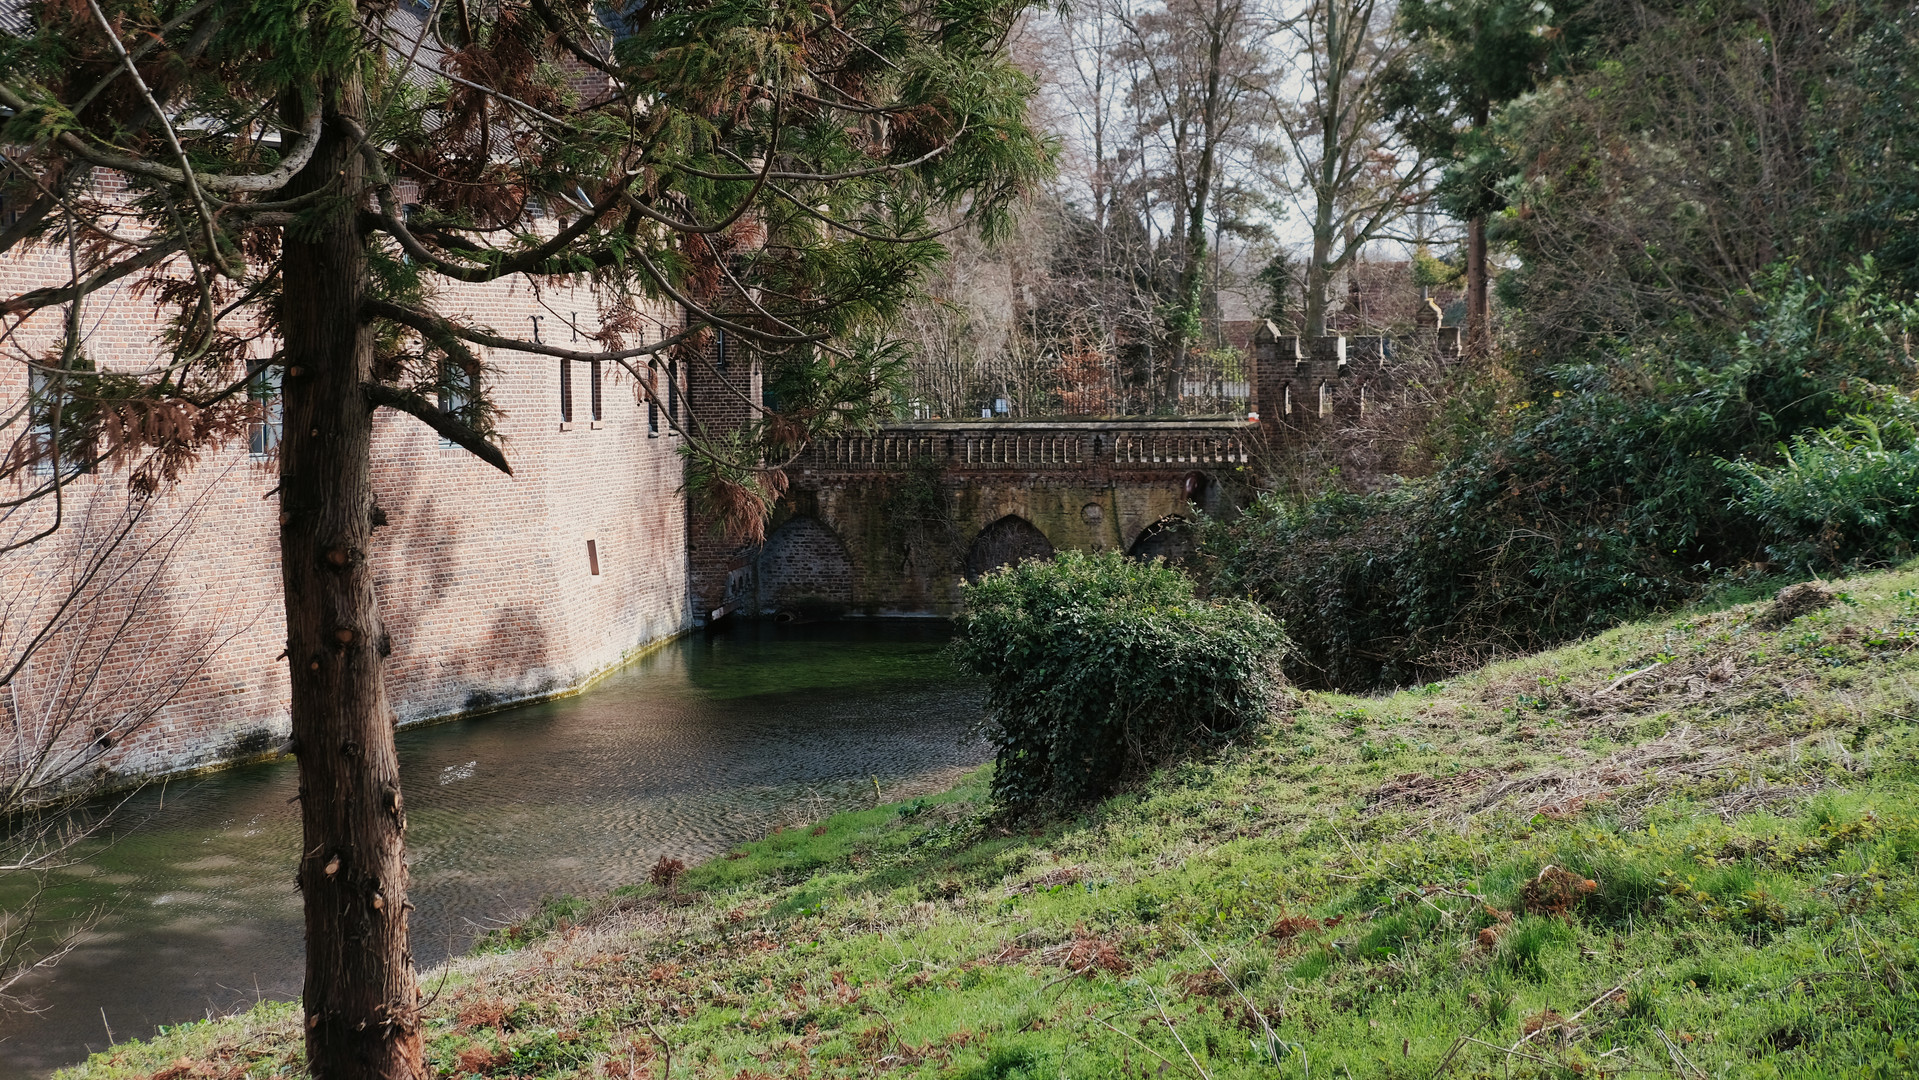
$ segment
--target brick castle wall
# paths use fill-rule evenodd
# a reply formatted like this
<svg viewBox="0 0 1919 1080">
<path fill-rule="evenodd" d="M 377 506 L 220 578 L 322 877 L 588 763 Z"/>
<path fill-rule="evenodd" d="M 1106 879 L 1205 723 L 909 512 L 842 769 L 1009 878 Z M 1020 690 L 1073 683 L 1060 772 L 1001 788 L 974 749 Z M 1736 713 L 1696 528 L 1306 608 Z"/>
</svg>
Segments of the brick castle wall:
<svg viewBox="0 0 1919 1080">
<path fill-rule="evenodd" d="M 685 370 L 681 372 L 689 404 L 708 432 L 719 434 L 748 424 L 757 418 L 755 407 L 763 401 L 763 371 L 754 350 L 722 333 L 709 330 L 699 348 L 686 350 Z M 726 535 L 718 523 L 696 509 L 688 517 L 686 539 L 688 578 L 693 620 L 702 625 L 754 607 L 756 550 L 737 538 Z"/>
<path fill-rule="evenodd" d="M 560 360 L 518 352 L 492 352 L 484 357 L 511 477 L 450 446 L 417 420 L 382 409 L 375 422 L 374 458 L 376 497 L 389 522 L 374 533 L 376 584 L 394 648 L 387 670 L 397 723 L 411 723 L 565 691 L 643 647 L 689 627 L 682 464 L 671 438 L 653 437 L 633 379 L 613 365 L 602 365 L 600 421 L 593 420 L 590 365 L 573 362 L 573 421 L 560 420 Z M 148 724 L 102 760 L 119 773 L 152 775 L 268 752 L 289 730 L 273 461 L 251 457 L 245 438 L 204 456 L 182 482 L 153 500 L 125 552 L 156 551 L 114 580 L 143 596 L 110 650 L 101 629 L 129 613 L 126 596 L 103 598 L 96 616 L 0 692 L 0 719 L 31 725 L 56 716 L 79 716 L 76 733 L 134 695 L 167 691 Z M 56 600 L 101 531 L 126 505 L 126 475 L 109 471 L 70 486 L 63 529 L 51 539 L 0 557 L 0 656 L 18 655 L 19 637 L 36 623 L 32 607 Z M 597 309 L 590 295 L 501 283 L 487 286 L 443 285 L 436 302 L 442 311 L 463 311 L 506 333 L 527 334 L 536 315 L 545 341 L 566 343 L 573 308 L 586 327 Z M 155 353 L 153 306 L 123 284 L 91 297 L 85 309 L 88 354 L 103 368 L 144 367 Z M 46 311 L 18 328 L 0 347 L 0 402 L 16 410 L 26 394 L 25 356 L 47 356 L 62 314 Z M 32 251 L 0 260 L 0 296 L 65 277 L 57 255 Z M 75 698 L 70 670 L 81 653 L 103 660 L 88 697 Z M 41 504 L 0 525 L 0 533 L 22 538 L 52 516 Z M 22 739 L 0 769 L 18 768 Z"/>
<path fill-rule="evenodd" d="M 1458 327 L 1433 328 L 1406 343 L 1383 336 L 1346 337 L 1339 335 L 1311 338 L 1280 334 L 1272 322 L 1263 322 L 1253 333 L 1252 395 L 1261 430 L 1273 445 L 1294 445 L 1320 438 L 1334 425 L 1364 414 L 1376 399 L 1395 390 L 1395 350 L 1410 347 L 1430 350 L 1442 361 L 1456 360 L 1460 354 L 1460 332 Z"/>
</svg>

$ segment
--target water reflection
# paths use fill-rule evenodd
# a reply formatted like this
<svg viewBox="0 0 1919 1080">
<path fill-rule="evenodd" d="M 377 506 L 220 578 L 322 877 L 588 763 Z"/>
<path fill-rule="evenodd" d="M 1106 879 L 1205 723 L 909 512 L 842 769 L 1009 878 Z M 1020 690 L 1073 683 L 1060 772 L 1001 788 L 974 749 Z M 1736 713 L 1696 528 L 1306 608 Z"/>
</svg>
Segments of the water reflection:
<svg viewBox="0 0 1919 1080">
<path fill-rule="evenodd" d="M 938 656 L 948 631 L 939 623 L 906 621 L 785 627 L 746 625 L 711 637 L 692 635 L 609 678 L 579 697 L 401 733 L 400 749 L 412 858 L 415 956 L 428 966 L 466 947 L 475 934 L 548 893 L 594 890 L 641 880 L 660 854 L 702 859 L 780 823 L 871 800 L 872 776 L 887 786 L 929 782 L 986 759 L 986 749 L 965 737 L 982 700 Z M 112 844 L 66 874 L 58 899 L 69 911 L 108 904 L 93 933 L 33 994 L 44 1013 L 0 1020 L 0 1076 L 37 1076 L 105 1045 L 107 1025 L 123 1040 L 175 1022 L 299 992 L 301 913 L 291 878 L 299 831 L 292 764 L 277 762 L 165 785 L 137 796 L 121 813 Z"/>
</svg>

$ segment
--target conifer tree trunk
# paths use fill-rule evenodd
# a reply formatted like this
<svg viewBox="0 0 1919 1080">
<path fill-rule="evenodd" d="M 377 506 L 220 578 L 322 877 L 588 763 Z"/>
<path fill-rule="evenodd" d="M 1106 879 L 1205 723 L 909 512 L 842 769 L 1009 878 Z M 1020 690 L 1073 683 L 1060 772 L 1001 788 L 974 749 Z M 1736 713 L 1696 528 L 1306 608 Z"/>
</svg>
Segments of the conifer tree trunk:
<svg viewBox="0 0 1919 1080">
<path fill-rule="evenodd" d="M 1467 355 L 1482 356 L 1490 352 L 1489 282 L 1486 219 L 1481 215 L 1469 220 L 1466 260 L 1467 316 L 1465 342 Z"/>
<path fill-rule="evenodd" d="M 378 611 L 370 560 L 373 500 L 370 455 L 372 410 L 362 386 L 371 378 L 372 342 L 359 317 L 367 281 L 367 239 L 357 221 L 365 169 L 343 115 L 365 125 L 363 91 L 357 76 L 329 86 L 324 139 L 290 194 L 336 185 L 309 225 L 286 230 L 280 321 L 284 342 L 284 436 L 281 448 L 281 537 L 294 746 L 298 759 L 304 841 L 296 878 L 305 901 L 306 973 L 303 992 L 308 1067 L 317 1080 L 413 1080 L 424 1075 L 418 1019 L 419 996 L 408 941 L 404 811 L 383 664 L 391 648 Z"/>
</svg>

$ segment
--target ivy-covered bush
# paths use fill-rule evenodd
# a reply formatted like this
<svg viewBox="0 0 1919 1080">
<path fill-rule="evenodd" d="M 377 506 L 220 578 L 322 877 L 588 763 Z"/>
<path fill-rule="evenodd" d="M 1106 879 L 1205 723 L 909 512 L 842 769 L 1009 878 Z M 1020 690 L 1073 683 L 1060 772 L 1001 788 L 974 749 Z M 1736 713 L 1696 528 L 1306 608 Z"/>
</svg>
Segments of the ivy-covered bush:
<svg viewBox="0 0 1919 1080">
<path fill-rule="evenodd" d="M 1127 777 L 1179 751 L 1222 741 L 1262 717 L 1278 683 L 1277 659 L 1287 640 L 1279 623 L 1254 603 L 1197 599 L 1191 579 L 1160 561 L 1139 562 L 1115 553 L 1092 555 L 1066 551 L 1047 561 L 1029 560 L 968 585 L 953 654 L 960 666 L 989 680 L 987 734 L 997 750 L 993 794 L 1006 807 L 1019 811 L 1062 807 L 1109 794 Z"/>
</svg>

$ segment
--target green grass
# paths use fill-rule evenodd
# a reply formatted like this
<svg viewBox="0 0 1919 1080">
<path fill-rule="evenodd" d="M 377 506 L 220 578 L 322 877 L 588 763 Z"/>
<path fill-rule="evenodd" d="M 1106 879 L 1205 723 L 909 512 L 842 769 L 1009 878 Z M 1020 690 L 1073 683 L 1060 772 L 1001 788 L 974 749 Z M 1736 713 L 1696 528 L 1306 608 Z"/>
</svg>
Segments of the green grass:
<svg viewBox="0 0 1919 1080">
<path fill-rule="evenodd" d="M 1841 602 L 1770 633 L 1751 622 L 1763 604 L 1689 612 L 1424 688 L 1374 698 L 1305 695 L 1281 709 L 1258 737 L 1213 758 L 1179 765 L 1073 819 L 1034 827 L 993 817 L 981 773 L 941 796 L 844 815 L 776 835 L 689 871 L 673 893 L 651 885 L 547 906 L 455 966 L 428 1014 L 429 1057 L 444 1076 L 662 1076 L 670 1047 L 673 1077 L 1517 1077 L 1878 1077 L 1919 1073 L 1919 687 L 1919 573 L 1898 571 L 1844 582 Z M 72 1079 L 147 1076 L 184 1056 L 219 1075 L 268 1076 L 298 1070 L 298 1020 L 284 1010 L 178 1028 L 148 1043 L 119 1046 L 62 1075 Z"/>
</svg>

